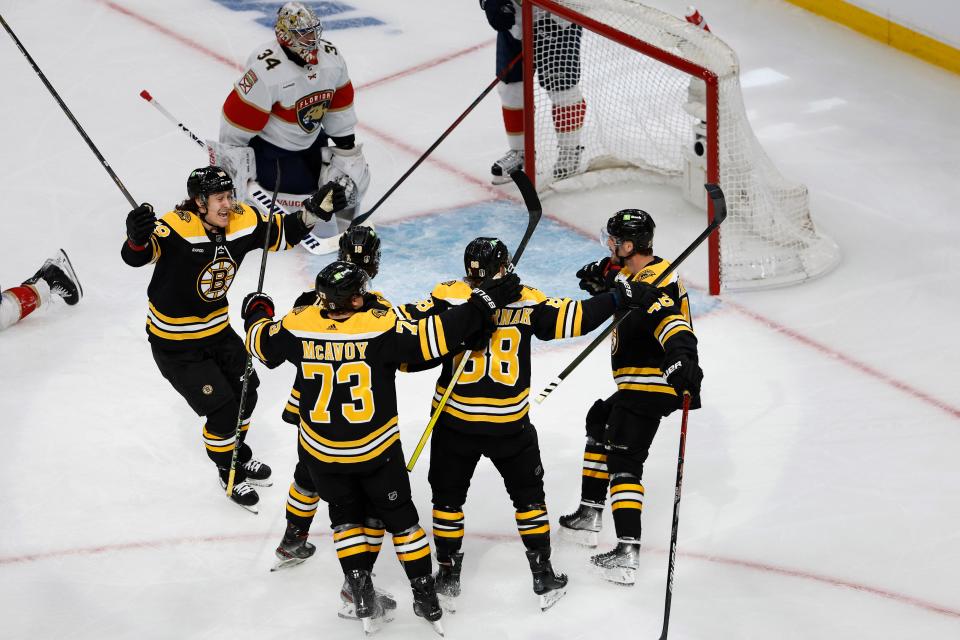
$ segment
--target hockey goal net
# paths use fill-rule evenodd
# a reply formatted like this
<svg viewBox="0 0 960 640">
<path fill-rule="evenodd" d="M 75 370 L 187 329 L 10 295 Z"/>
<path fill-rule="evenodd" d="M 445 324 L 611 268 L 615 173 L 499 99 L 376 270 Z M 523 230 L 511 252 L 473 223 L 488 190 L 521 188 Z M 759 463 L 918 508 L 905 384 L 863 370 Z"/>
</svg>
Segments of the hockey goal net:
<svg viewBox="0 0 960 640">
<path fill-rule="evenodd" d="M 527 0 L 522 3 L 523 47 L 535 55 L 524 57 L 524 79 L 525 124 L 526 169 L 541 189 L 571 185 L 579 187 L 641 179 L 676 184 L 689 201 L 702 208 L 708 208 L 703 182 L 719 182 L 727 198 L 728 220 L 709 241 L 710 291 L 778 286 L 805 281 L 830 271 L 839 261 L 839 247 L 829 238 L 818 232 L 811 218 L 806 186 L 785 180 L 762 149 L 749 124 L 741 96 L 738 57 L 720 38 L 684 20 L 631 0 Z"/>
</svg>

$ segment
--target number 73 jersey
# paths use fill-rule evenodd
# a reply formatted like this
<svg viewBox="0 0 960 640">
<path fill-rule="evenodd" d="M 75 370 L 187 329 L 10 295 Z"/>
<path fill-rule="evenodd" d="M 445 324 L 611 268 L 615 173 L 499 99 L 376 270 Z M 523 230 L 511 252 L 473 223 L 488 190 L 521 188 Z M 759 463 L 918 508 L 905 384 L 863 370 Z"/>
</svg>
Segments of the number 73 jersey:
<svg viewBox="0 0 960 640">
<path fill-rule="evenodd" d="M 587 334 L 605 321 L 615 310 L 614 295 L 607 293 L 582 301 L 560 298 L 549 298 L 539 290 L 524 285 L 521 300 L 497 310 L 494 317 L 497 326 L 488 346 L 483 350 L 471 352 L 470 358 L 438 421 L 438 426 L 468 433 L 491 435 L 512 435 L 523 429 L 528 423 L 531 362 L 530 347 L 533 336 L 543 340 L 571 338 Z M 470 286 L 461 280 L 437 284 L 428 300 L 402 306 L 399 311 L 410 320 L 426 317 L 466 302 L 472 292 Z M 435 410 L 464 353 L 460 353 L 454 359 L 445 359 L 436 387 L 432 405 Z"/>
<path fill-rule="evenodd" d="M 442 357 L 450 352 L 448 344 L 457 345 L 480 325 L 480 313 L 471 304 L 416 321 L 399 320 L 393 310 L 374 308 L 356 313 L 343 321 L 327 317 L 318 305 L 295 308 L 279 321 L 257 320 L 247 329 L 246 348 L 251 354 L 270 366 L 287 360 L 297 366 L 295 388 L 300 390 L 299 417 L 299 444 L 305 452 L 339 472 L 363 471 L 380 465 L 393 453 L 400 454 L 400 445 L 395 380 L 396 372 L 401 362 L 421 362 Z"/>
</svg>

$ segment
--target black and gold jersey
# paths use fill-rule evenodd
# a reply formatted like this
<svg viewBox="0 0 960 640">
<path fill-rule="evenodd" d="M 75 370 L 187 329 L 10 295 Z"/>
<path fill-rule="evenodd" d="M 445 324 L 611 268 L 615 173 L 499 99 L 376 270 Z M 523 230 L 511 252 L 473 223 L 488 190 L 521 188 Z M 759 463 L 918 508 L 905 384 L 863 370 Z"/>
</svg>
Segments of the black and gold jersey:
<svg viewBox="0 0 960 640">
<path fill-rule="evenodd" d="M 299 406 L 300 408 L 300 391 L 297 385 L 298 377 L 294 382 L 290 395 L 284 407 L 281 417 L 283 421 L 293 425 L 299 425 L 300 419 Z M 367 298 L 366 307 L 370 309 L 378 308 L 383 310 L 390 309 L 392 305 L 379 291 L 371 291 L 366 294 Z M 316 295 L 315 291 L 307 291 L 299 296 L 294 306 L 305 306 L 308 304 L 316 304 Z"/>
<path fill-rule="evenodd" d="M 497 327 L 486 349 L 473 352 L 437 423 L 438 428 L 448 428 L 468 433 L 488 435 L 514 435 L 528 424 L 531 363 L 530 352 L 532 337 L 547 340 L 576 337 L 588 333 L 610 317 L 616 307 L 613 295 L 608 293 L 581 302 L 565 298 L 549 298 L 539 290 L 524 285 L 520 300 L 496 311 L 495 317 Z M 428 300 L 402 306 L 401 313 L 409 319 L 421 318 L 461 304 L 469 298 L 472 288 L 462 280 L 437 284 Z M 436 409 L 463 354 L 445 359 L 436 387 L 432 405 Z"/>
<path fill-rule="evenodd" d="M 662 293 L 658 301 L 647 310 L 637 309 L 613 331 L 611 343 L 611 357 L 614 380 L 618 389 L 618 401 L 663 410 L 665 414 L 679 406 L 677 394 L 665 379 L 662 367 L 666 355 L 683 352 L 692 356 L 697 355 L 697 340 L 693 330 L 688 295 L 680 279 L 675 275 L 659 285 Z M 655 256 L 651 263 L 635 274 L 624 268 L 619 272 L 633 280 L 653 283 L 671 264 L 667 261 Z"/>
<path fill-rule="evenodd" d="M 263 319 L 253 322 L 247 332 L 246 343 L 248 351 L 265 363 L 290 362 L 297 366 L 295 386 L 299 391 L 299 443 L 303 449 L 321 463 L 331 465 L 339 472 L 362 471 L 381 464 L 392 452 L 400 453 L 395 377 L 400 362 L 417 362 L 441 357 L 480 326 L 480 311 L 472 305 L 464 305 L 441 314 L 414 321 L 399 319 L 393 309 L 370 308 L 354 314 L 342 321 L 331 318 L 318 306 L 297 307 L 276 323 Z"/>
<path fill-rule="evenodd" d="M 240 202 L 230 215 L 227 228 L 210 233 L 205 229 L 199 216 L 188 211 L 174 210 L 163 215 L 157 222 L 148 244 L 139 251 L 128 242 L 123 245 L 121 256 L 128 265 L 139 267 L 151 263 L 155 264 L 148 290 L 148 312 L 146 328 L 150 341 L 165 348 L 192 348 L 219 339 L 221 332 L 229 327 L 227 294 L 241 262 L 248 252 L 264 246 L 268 231 L 268 218 Z M 295 246 L 308 232 L 298 215 L 277 214 L 270 228 L 270 250 L 275 251 Z"/>
</svg>

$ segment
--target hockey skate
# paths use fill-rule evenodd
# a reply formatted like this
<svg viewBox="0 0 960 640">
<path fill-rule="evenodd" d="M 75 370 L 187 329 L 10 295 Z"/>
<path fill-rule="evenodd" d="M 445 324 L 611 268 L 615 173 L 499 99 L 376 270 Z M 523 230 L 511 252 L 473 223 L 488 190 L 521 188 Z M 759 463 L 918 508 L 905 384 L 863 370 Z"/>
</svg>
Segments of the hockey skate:
<svg viewBox="0 0 960 640">
<path fill-rule="evenodd" d="M 533 577 L 533 591 L 539 596 L 541 611 L 545 611 L 554 605 L 566 592 L 565 588 L 568 582 L 567 575 L 560 573 L 555 573 L 550 562 L 550 550 L 548 548 L 543 550 L 527 550 L 526 554 Z"/>
<path fill-rule="evenodd" d="M 554 165 L 553 172 L 554 179 L 561 180 L 571 176 L 579 172 L 579 168 L 581 157 L 584 147 L 578 145 L 576 146 L 559 146 L 557 159 Z"/>
<path fill-rule="evenodd" d="M 270 479 L 272 471 L 269 466 L 255 459 L 252 458 L 241 465 L 246 473 L 246 480 L 248 484 L 257 486 L 268 487 L 273 485 Z"/>
<path fill-rule="evenodd" d="M 312 543 L 307 542 L 308 532 L 300 529 L 291 523 L 287 523 L 286 531 L 280 544 L 274 552 L 279 561 L 271 568 L 271 572 L 295 566 L 302 563 L 313 555 L 316 548 Z"/>
<path fill-rule="evenodd" d="M 463 552 L 458 551 L 451 554 L 449 561 L 438 560 L 439 569 L 435 575 L 435 588 L 442 608 L 449 613 L 456 613 L 456 599 L 460 594 L 460 577 L 462 566 Z"/>
<path fill-rule="evenodd" d="M 636 574 L 639 564 L 639 552 L 640 546 L 639 542 L 619 541 L 616 547 L 608 552 L 592 556 L 591 563 L 597 567 L 601 575 L 607 580 L 614 583 L 629 586 L 635 585 Z"/>
<path fill-rule="evenodd" d="M 357 615 L 355 606 L 348 582 L 345 581 L 340 591 L 341 606 L 338 612 L 338 616 L 342 618 L 355 620 L 359 619 Z M 376 602 L 382 609 L 384 613 L 384 621 L 389 622 L 393 620 L 393 612 L 397 607 L 397 603 L 393 595 L 374 586 L 374 591 Z"/>
<path fill-rule="evenodd" d="M 38 280 L 43 279 L 49 287 L 51 292 L 61 298 L 69 305 L 76 305 L 83 296 L 83 291 L 72 265 L 64 250 L 60 248 L 53 258 L 47 259 L 38 271 L 23 284 L 35 284 Z"/>
<path fill-rule="evenodd" d="M 370 570 L 354 570 L 348 571 L 345 575 L 345 581 L 346 589 L 349 593 L 354 604 L 356 618 L 362 622 L 364 634 L 371 635 L 379 631 L 383 623 L 390 621 L 384 619 L 384 611 L 377 601 Z"/>
<path fill-rule="evenodd" d="M 511 150 L 493 164 L 491 168 L 492 180 L 492 184 L 498 185 L 507 183 L 511 181 L 510 173 L 523 168 L 524 160 L 524 150 Z"/>
<path fill-rule="evenodd" d="M 598 505 L 582 502 L 574 513 L 568 515 L 564 515 L 559 518 L 561 538 L 587 547 L 594 548 L 598 545 L 599 536 L 602 526 L 602 505 Z"/>
<path fill-rule="evenodd" d="M 245 509 L 255 514 L 259 513 L 257 505 L 259 501 L 259 496 L 254 488 L 245 481 L 241 482 L 235 482 L 233 486 L 231 495 L 229 498 L 232 502 Z M 220 481 L 221 487 L 225 490 L 228 482 L 221 476 Z"/>
<path fill-rule="evenodd" d="M 444 637 L 443 627 L 440 622 L 443 612 L 438 600 L 434 578 L 431 574 L 410 580 L 414 599 L 413 608 L 416 615 L 423 618 L 430 623 L 435 632 Z"/>
</svg>

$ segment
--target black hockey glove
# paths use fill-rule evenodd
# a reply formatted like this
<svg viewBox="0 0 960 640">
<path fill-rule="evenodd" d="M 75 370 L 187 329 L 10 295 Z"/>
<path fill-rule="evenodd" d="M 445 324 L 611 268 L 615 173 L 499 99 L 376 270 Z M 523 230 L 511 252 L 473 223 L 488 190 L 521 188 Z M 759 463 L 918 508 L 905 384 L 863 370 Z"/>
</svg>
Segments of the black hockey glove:
<svg viewBox="0 0 960 640">
<path fill-rule="evenodd" d="M 668 383 L 673 387 L 677 394 L 681 398 L 685 391 L 690 393 L 693 398 L 699 397 L 703 373 L 696 358 L 692 358 L 685 354 L 682 354 L 665 359 L 663 370 Z"/>
<path fill-rule="evenodd" d="M 317 303 L 317 295 L 315 290 L 311 289 L 303 292 L 295 299 L 293 306 L 294 308 L 313 305 Z"/>
<path fill-rule="evenodd" d="M 275 313 L 272 298 L 266 294 L 253 292 L 246 295 L 243 301 L 241 309 L 241 317 L 244 321 L 245 328 L 249 328 L 255 321 L 264 318 L 272 319 Z"/>
<path fill-rule="evenodd" d="M 613 280 L 620 268 L 619 266 L 610 264 L 610 258 L 607 257 L 600 260 L 586 264 L 581 269 L 576 272 L 576 277 L 580 278 L 579 287 L 593 296 L 603 293 L 610 290 L 613 284 Z"/>
<path fill-rule="evenodd" d="M 479 309 L 485 312 L 485 316 L 490 315 L 498 308 L 504 307 L 520 299 L 522 290 L 522 286 L 519 277 L 512 272 L 497 278 L 491 277 L 486 279 L 477 287 L 473 289 L 469 302 L 473 304 Z"/>
<path fill-rule="evenodd" d="M 646 282 L 631 280 L 624 276 L 618 275 L 614 280 L 613 292 L 616 299 L 618 308 L 626 307 L 633 309 L 637 308 L 645 310 L 650 308 L 660 297 L 660 292 L 658 288 Z"/>
<path fill-rule="evenodd" d="M 328 182 L 303 201 L 303 221 L 308 228 L 312 228 L 318 220 L 330 221 L 334 213 L 347 207 L 348 203 L 345 189 L 342 185 L 335 182 Z"/>
<path fill-rule="evenodd" d="M 464 341 L 464 345 L 467 350 L 478 352 L 485 351 L 489 345 L 493 335 L 497 328 L 497 324 L 494 321 L 492 315 L 485 315 L 483 326 L 480 330 L 467 337 Z"/>
<path fill-rule="evenodd" d="M 512 0 L 480 0 L 480 6 L 485 11 L 488 22 L 493 29 L 497 31 L 508 31 L 514 26 L 516 19 L 516 9 Z"/>
<path fill-rule="evenodd" d="M 151 235 L 155 227 L 156 219 L 153 208 L 149 203 L 143 203 L 128 213 L 126 221 L 127 236 L 131 244 L 141 247 L 145 246 L 149 241 Z"/>
</svg>

